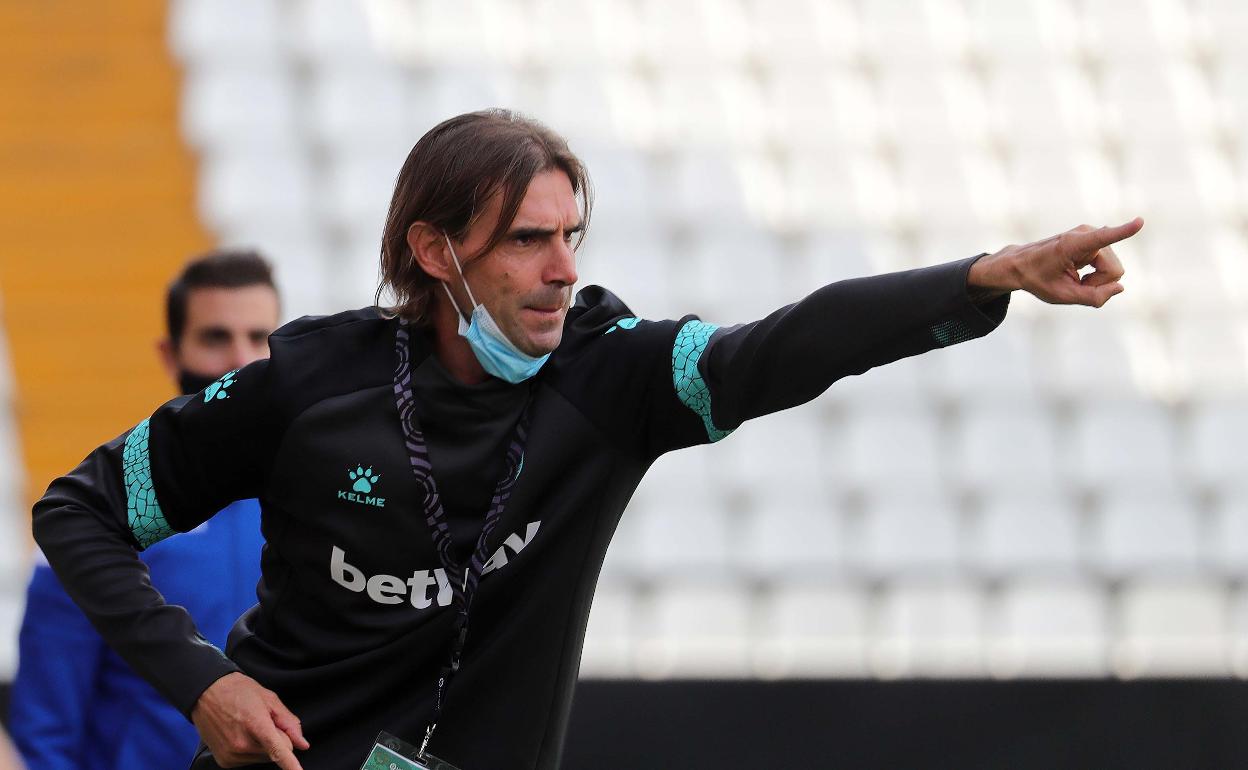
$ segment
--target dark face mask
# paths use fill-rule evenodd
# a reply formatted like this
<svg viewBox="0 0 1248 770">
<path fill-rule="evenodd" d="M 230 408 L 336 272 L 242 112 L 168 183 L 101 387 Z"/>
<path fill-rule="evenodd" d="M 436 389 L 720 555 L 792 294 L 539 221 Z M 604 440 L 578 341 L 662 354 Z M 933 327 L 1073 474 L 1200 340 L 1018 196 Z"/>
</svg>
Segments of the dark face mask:
<svg viewBox="0 0 1248 770">
<path fill-rule="evenodd" d="M 206 375 L 197 373 L 184 369 L 179 369 L 178 374 L 178 385 L 183 395 L 188 395 L 200 392 L 218 379 L 220 375 Z"/>
</svg>

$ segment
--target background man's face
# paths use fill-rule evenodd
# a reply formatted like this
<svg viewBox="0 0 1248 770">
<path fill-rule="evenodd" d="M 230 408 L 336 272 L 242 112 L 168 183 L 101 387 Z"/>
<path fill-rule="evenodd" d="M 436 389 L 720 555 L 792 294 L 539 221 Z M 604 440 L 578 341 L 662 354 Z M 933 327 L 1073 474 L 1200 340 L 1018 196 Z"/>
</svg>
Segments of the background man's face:
<svg viewBox="0 0 1248 770">
<path fill-rule="evenodd" d="M 172 367 L 171 376 L 176 378 L 178 369 L 215 378 L 269 355 L 268 336 L 277 326 L 279 310 L 278 299 L 274 290 L 264 284 L 237 288 L 200 288 L 191 290 L 187 297 L 186 323 L 181 340 L 165 355 L 167 367 Z"/>
<path fill-rule="evenodd" d="M 561 339 L 563 323 L 577 278 L 573 243 L 581 225 L 581 216 L 569 178 L 562 171 L 552 170 L 536 175 L 529 185 L 515 218 L 502 241 L 489 252 L 463 265 L 464 275 L 476 300 L 485 305 L 501 329 L 516 346 L 530 355 L 538 356 L 554 351 Z M 500 214 L 501 196 L 495 195 L 470 228 L 462 245 L 457 243 L 454 250 L 462 257 L 473 254 L 487 243 Z M 472 309 L 461 283 L 456 275 L 448 282 L 461 308 Z"/>
</svg>

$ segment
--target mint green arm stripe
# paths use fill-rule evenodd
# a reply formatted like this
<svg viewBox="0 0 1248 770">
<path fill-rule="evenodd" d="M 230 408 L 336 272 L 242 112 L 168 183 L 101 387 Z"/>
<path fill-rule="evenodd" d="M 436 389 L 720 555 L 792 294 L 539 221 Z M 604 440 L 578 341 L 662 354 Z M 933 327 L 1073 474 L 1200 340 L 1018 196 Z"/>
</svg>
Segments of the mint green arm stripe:
<svg viewBox="0 0 1248 770">
<path fill-rule="evenodd" d="M 134 428 L 126 439 L 123 450 L 123 480 L 126 490 L 128 523 L 131 531 L 142 548 L 146 548 L 174 534 L 175 530 L 167 522 L 157 499 L 152 480 L 150 458 L 148 446 L 149 420 L 145 419 Z"/>
<path fill-rule="evenodd" d="M 672 353 L 673 381 L 679 400 L 701 418 L 710 441 L 715 442 L 729 435 L 733 431 L 717 429 L 713 423 L 711 413 L 711 394 L 698 368 L 698 363 L 713 333 L 719 327 L 692 319 L 677 332 Z"/>
</svg>

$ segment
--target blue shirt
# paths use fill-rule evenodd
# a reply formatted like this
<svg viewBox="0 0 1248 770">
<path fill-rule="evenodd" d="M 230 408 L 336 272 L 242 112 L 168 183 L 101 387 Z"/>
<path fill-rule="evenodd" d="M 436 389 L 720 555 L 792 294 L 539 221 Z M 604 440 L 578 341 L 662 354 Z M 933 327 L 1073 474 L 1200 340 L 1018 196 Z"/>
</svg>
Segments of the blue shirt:
<svg viewBox="0 0 1248 770">
<path fill-rule="evenodd" d="M 21 628 L 19 665 L 12 691 L 9 720 L 12 736 L 28 767 L 44 770 L 116 770 L 120 768 L 178 769 L 188 767 L 200 740 L 193 725 L 141 678 L 104 642 L 44 562 L 35 567 L 28 590 L 26 609 Z M 262 541 L 257 501 L 247 500 L 231 504 L 191 532 L 156 543 L 140 555 L 150 570 L 152 583 L 170 603 L 185 606 L 208 641 L 223 649 L 228 633 L 238 616 L 255 603 Z"/>
</svg>

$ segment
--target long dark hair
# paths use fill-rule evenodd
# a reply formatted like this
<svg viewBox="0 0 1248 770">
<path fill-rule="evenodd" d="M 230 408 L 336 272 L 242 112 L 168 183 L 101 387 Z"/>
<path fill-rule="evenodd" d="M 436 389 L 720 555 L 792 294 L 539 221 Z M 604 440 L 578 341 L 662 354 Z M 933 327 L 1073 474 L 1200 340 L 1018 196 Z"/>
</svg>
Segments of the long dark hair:
<svg viewBox="0 0 1248 770">
<path fill-rule="evenodd" d="M 390 310 L 417 324 L 426 322 L 431 294 L 438 281 L 419 268 L 407 242 L 407 231 L 414 222 L 424 221 L 462 240 L 475 215 L 494 194 L 502 194 L 500 217 L 486 245 L 478 253 L 464 256 L 465 263 L 495 247 L 507 232 L 534 175 L 557 168 L 567 175 L 579 200 L 584 224 L 588 227 L 593 195 L 588 173 L 582 162 L 570 150 L 565 139 L 541 123 L 508 110 L 490 109 L 449 118 L 426 133 L 414 146 L 398 174 L 383 233 L 380 262 L 381 282 L 374 301 L 380 306 L 383 293 L 388 290 L 396 302 Z M 577 246 L 585 235 L 584 229 L 577 235 Z"/>
</svg>

